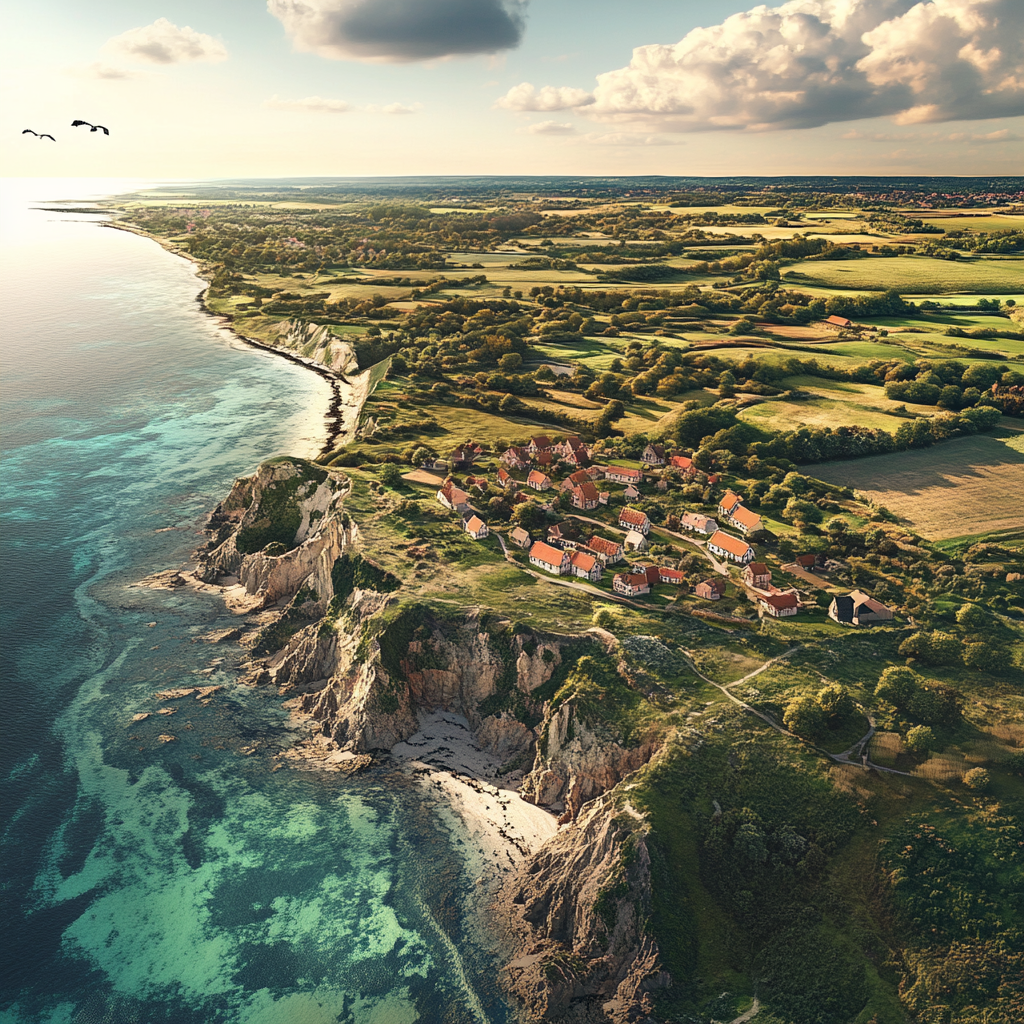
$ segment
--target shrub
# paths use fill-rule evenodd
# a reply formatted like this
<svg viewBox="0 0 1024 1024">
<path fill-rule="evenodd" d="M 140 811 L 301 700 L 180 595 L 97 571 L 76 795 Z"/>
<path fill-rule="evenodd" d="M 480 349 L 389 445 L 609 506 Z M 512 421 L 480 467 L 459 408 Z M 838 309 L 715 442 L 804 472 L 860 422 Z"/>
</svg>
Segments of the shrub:
<svg viewBox="0 0 1024 1024">
<path fill-rule="evenodd" d="M 959 624 L 967 628 L 979 628 L 985 625 L 988 618 L 984 611 L 979 605 L 968 603 L 960 607 L 956 613 L 956 619 Z"/>
<path fill-rule="evenodd" d="M 791 702 L 785 709 L 783 721 L 787 729 L 800 736 L 813 740 L 820 736 L 826 726 L 826 715 L 820 704 L 813 698 L 809 696 L 803 696 Z"/>
<path fill-rule="evenodd" d="M 990 780 L 990 775 L 986 769 L 978 767 L 970 770 L 963 776 L 963 782 L 969 787 L 975 790 L 982 791 L 988 787 Z"/>
<path fill-rule="evenodd" d="M 934 733 L 930 727 L 922 725 L 913 727 L 908 731 L 905 740 L 906 745 L 908 749 L 916 753 L 921 753 L 926 752 L 932 749 L 935 743 Z"/>
<path fill-rule="evenodd" d="M 392 489 L 401 485 L 402 481 L 402 472 L 399 466 L 390 463 L 382 466 L 378 475 L 381 482 L 387 487 Z"/>
</svg>

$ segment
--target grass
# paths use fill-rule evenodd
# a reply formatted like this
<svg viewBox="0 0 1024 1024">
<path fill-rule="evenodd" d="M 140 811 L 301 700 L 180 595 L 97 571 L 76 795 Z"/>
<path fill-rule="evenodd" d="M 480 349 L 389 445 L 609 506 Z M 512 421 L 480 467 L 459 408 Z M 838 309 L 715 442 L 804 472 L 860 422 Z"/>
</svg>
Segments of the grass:
<svg viewBox="0 0 1024 1024">
<path fill-rule="evenodd" d="M 802 276 L 793 280 L 847 290 L 883 291 L 889 288 L 895 288 L 906 294 L 924 295 L 954 292 L 969 292 L 984 295 L 1018 291 L 1024 269 L 1024 260 L 1009 258 L 973 258 L 954 262 L 919 256 L 899 256 L 837 261 L 805 261 L 797 265 L 797 272 Z"/>
<path fill-rule="evenodd" d="M 978 435 L 951 441 L 932 448 L 865 458 L 842 463 L 826 463 L 815 468 L 816 477 L 850 487 L 905 519 L 921 535 L 932 541 L 1019 527 L 1021 519 L 1021 495 L 1024 491 L 1024 454 L 1005 442 L 1017 436 L 1003 437 Z"/>
</svg>

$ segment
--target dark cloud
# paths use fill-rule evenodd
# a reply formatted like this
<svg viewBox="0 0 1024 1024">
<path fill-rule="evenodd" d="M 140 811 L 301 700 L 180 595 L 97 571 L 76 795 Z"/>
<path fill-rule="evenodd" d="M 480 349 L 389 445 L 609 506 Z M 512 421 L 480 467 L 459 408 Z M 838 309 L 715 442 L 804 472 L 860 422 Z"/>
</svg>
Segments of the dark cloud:
<svg viewBox="0 0 1024 1024">
<path fill-rule="evenodd" d="M 397 62 L 426 60 L 458 55 L 489 54 L 518 46 L 524 27 L 526 0 L 268 0 L 268 11 L 281 21 L 297 49 L 332 59 Z"/>
</svg>

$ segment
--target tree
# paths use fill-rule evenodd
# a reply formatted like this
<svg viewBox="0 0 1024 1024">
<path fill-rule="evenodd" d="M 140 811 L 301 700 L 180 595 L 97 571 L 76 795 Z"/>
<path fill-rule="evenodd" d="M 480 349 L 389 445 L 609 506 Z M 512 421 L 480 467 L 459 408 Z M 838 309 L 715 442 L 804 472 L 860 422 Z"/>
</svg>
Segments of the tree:
<svg viewBox="0 0 1024 1024">
<path fill-rule="evenodd" d="M 898 708 L 906 707 L 919 687 L 919 677 L 911 669 L 901 666 L 891 666 L 883 671 L 874 692 L 876 698 L 884 700 Z"/>
<path fill-rule="evenodd" d="M 849 524 L 846 519 L 840 516 L 835 516 L 825 524 L 825 528 L 830 537 L 840 538 L 846 535 L 849 528 Z"/>
<path fill-rule="evenodd" d="M 821 510 L 811 503 L 794 497 L 788 500 L 782 514 L 784 518 L 794 522 L 801 522 L 809 524 L 820 522 L 823 517 Z"/>
<path fill-rule="evenodd" d="M 381 482 L 386 486 L 393 489 L 402 485 L 402 470 L 396 465 L 389 463 L 381 467 L 378 475 Z"/>
<path fill-rule="evenodd" d="M 594 625 L 603 628 L 608 628 L 615 624 L 615 618 L 613 610 L 608 606 L 599 606 L 593 614 L 592 619 Z"/>
<path fill-rule="evenodd" d="M 855 705 L 851 696 L 844 686 L 837 684 L 830 684 L 818 692 L 816 699 L 823 712 L 830 720 L 829 724 L 836 724 L 840 723 L 853 713 Z"/>
<path fill-rule="evenodd" d="M 990 776 L 988 770 L 978 767 L 968 771 L 963 777 L 963 783 L 970 788 L 978 791 L 982 791 L 986 789 L 990 782 Z"/>
<path fill-rule="evenodd" d="M 534 502 L 526 501 L 517 505 L 513 511 L 511 517 L 512 522 L 528 531 L 536 529 L 544 523 L 546 517 L 544 512 Z"/>
<path fill-rule="evenodd" d="M 488 503 L 489 514 L 493 517 L 507 522 L 511 514 L 511 509 L 508 503 L 504 497 L 499 495 L 491 498 Z"/>
<path fill-rule="evenodd" d="M 800 736 L 814 740 L 823 732 L 826 725 L 826 716 L 820 704 L 813 697 L 803 696 L 793 701 L 786 707 L 783 717 L 783 721 L 787 729 Z"/>
<path fill-rule="evenodd" d="M 956 619 L 959 624 L 967 628 L 977 629 L 983 627 L 989 619 L 984 611 L 979 605 L 968 603 L 961 606 L 956 613 Z"/>
<path fill-rule="evenodd" d="M 521 355 L 516 352 L 508 352 L 501 356 L 498 362 L 499 369 L 507 373 L 512 373 L 517 372 L 522 365 L 523 360 Z"/>
<path fill-rule="evenodd" d="M 915 753 L 922 753 L 932 750 L 935 744 L 935 737 L 933 731 L 929 726 L 923 725 L 915 726 L 908 730 L 905 742 L 908 749 Z"/>
</svg>

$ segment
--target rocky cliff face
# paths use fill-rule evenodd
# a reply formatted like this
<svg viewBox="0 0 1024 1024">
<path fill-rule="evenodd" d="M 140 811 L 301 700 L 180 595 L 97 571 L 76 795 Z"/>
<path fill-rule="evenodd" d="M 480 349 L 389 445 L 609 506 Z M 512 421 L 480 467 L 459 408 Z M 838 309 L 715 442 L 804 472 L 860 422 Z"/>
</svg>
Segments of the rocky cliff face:
<svg viewBox="0 0 1024 1024">
<path fill-rule="evenodd" d="M 659 952 L 647 926 L 650 910 L 650 862 L 647 846 L 648 825 L 619 790 L 591 801 L 573 823 L 563 828 L 538 851 L 526 859 L 499 894 L 496 908 L 512 936 L 513 954 L 503 973 L 504 986 L 524 1003 L 534 1018 L 549 1020 L 636 1022 L 649 1021 L 650 993 L 669 984 L 671 978 L 660 966 Z"/>
<path fill-rule="evenodd" d="M 360 374 L 358 360 L 352 344 L 333 334 L 328 327 L 303 321 L 288 320 L 280 324 L 275 346 L 316 362 L 335 372 L 347 376 Z"/>
<path fill-rule="evenodd" d="M 653 730 L 633 746 L 624 746 L 614 739 L 596 732 L 579 713 L 574 702 L 565 702 L 547 717 L 533 768 L 524 780 L 520 791 L 523 798 L 533 803 L 563 809 L 563 822 L 575 819 L 587 802 L 611 789 L 629 774 L 647 763 L 664 742 L 661 730 Z"/>
<path fill-rule="evenodd" d="M 248 610 L 271 607 L 292 598 L 300 589 L 305 592 L 308 616 L 324 614 L 333 596 L 331 569 L 339 555 L 356 540 L 357 530 L 343 513 L 342 502 L 348 486 L 344 478 L 300 459 L 281 459 L 262 464 L 253 477 L 237 480 L 228 497 L 214 512 L 207 527 L 214 535 L 207 548 L 198 553 L 199 565 L 196 576 L 206 582 L 216 582 L 224 577 L 235 577 L 247 596 L 239 602 Z"/>
</svg>

